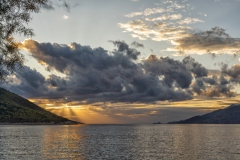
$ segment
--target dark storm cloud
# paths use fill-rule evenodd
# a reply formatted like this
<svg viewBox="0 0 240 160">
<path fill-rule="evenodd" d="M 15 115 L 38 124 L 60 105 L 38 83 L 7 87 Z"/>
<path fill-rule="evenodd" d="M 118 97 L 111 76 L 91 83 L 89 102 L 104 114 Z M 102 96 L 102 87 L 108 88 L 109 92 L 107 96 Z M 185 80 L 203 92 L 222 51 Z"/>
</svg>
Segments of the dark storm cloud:
<svg viewBox="0 0 240 160">
<path fill-rule="evenodd" d="M 46 67 L 50 70 L 56 70 L 67 75 L 67 77 L 63 78 L 52 75 L 45 82 L 46 85 L 50 87 L 49 92 L 53 93 L 55 90 L 56 94 L 51 95 L 68 96 L 70 100 L 82 100 L 90 103 L 102 101 L 112 101 L 116 102 L 120 101 L 125 102 L 133 102 L 138 101 L 147 102 L 159 100 L 179 100 L 192 98 L 192 96 L 185 90 L 186 86 L 181 79 L 181 75 L 183 79 L 187 77 L 187 81 L 191 81 L 191 76 L 190 72 L 182 73 L 185 69 L 183 65 L 173 74 L 177 75 L 170 75 L 170 71 L 167 71 L 167 68 L 160 73 L 152 74 L 145 66 L 150 65 L 149 62 L 138 63 L 133 60 L 141 53 L 135 49 L 129 47 L 125 42 L 117 41 L 112 41 L 117 47 L 117 49 L 110 53 L 102 48 L 93 48 L 74 43 L 70 45 L 65 45 L 46 43 L 38 43 L 37 41 L 29 40 L 25 40 L 24 46 L 39 62 L 47 65 Z M 168 69 L 170 69 L 170 63 L 178 63 L 179 66 L 181 62 L 174 62 L 168 58 L 161 67 L 168 63 Z M 168 86 L 165 81 L 159 78 L 159 76 L 168 76 Z M 172 84 L 177 83 L 177 86 Z"/>
<path fill-rule="evenodd" d="M 203 77 L 208 75 L 208 72 L 206 68 L 204 67 L 199 63 L 195 61 L 195 59 L 189 56 L 186 57 L 182 60 L 184 61 L 182 61 L 185 66 L 193 73 L 194 73 L 195 77 Z"/>
<path fill-rule="evenodd" d="M 27 97 L 37 96 L 41 96 L 48 92 L 48 88 L 46 84 L 46 81 L 42 74 L 41 74 L 34 69 L 30 69 L 29 67 L 25 66 L 24 67 L 16 71 L 15 76 L 16 76 L 18 80 L 17 83 L 14 83 L 14 79 L 7 79 L 7 81 L 12 83 L 12 85 L 6 84 L 1 84 L 1 87 L 3 87 L 14 92 L 24 96 Z"/>
<path fill-rule="evenodd" d="M 35 70 L 30 69 L 30 68 L 25 66 L 23 69 L 18 70 L 18 71 L 16 75 L 18 79 L 21 79 L 21 82 L 28 84 L 29 84 L 29 86 L 35 89 L 37 89 L 42 88 L 42 87 L 45 82 L 45 78 L 38 72 L 34 69 Z"/>
<path fill-rule="evenodd" d="M 213 55 L 213 57 L 217 54 L 225 53 L 230 54 L 239 54 L 240 52 L 240 39 L 238 38 L 233 38 L 228 35 L 225 30 L 219 27 L 215 27 L 210 30 L 206 31 L 200 31 L 196 33 L 189 33 L 189 35 L 178 39 L 174 40 L 174 44 L 176 44 L 175 50 L 177 50 L 180 52 L 184 52 L 193 51 L 196 53 L 200 52 L 209 53 Z"/>
<path fill-rule="evenodd" d="M 66 90 L 66 80 L 63 78 L 61 78 L 55 75 L 51 75 L 50 78 L 47 79 L 47 84 L 51 87 L 57 87 L 56 91 L 62 91 Z"/>
<path fill-rule="evenodd" d="M 197 78 L 196 79 L 192 84 L 192 89 L 193 93 L 195 93 L 199 95 L 203 95 L 209 97 L 219 97 L 221 96 L 232 97 L 236 94 L 235 93 L 231 91 L 232 85 L 233 84 L 222 75 L 218 76 L 214 75 L 212 76 Z"/>
<path fill-rule="evenodd" d="M 158 77 L 159 76 L 163 76 L 163 82 L 169 87 L 174 87 L 174 84 L 182 88 L 188 88 L 190 85 L 192 81 L 192 77 L 191 72 L 187 69 L 185 65 L 179 61 L 174 60 L 168 57 L 158 59 L 155 55 L 151 55 L 148 59 L 144 61 L 143 66 L 144 69 L 149 73 L 153 74 Z"/>
<path fill-rule="evenodd" d="M 111 42 L 118 48 L 117 51 L 121 52 L 125 52 L 127 56 L 128 56 L 133 59 L 136 60 L 140 54 L 140 52 L 135 49 L 131 48 L 128 47 L 130 46 L 123 41 L 109 41 Z M 134 41 L 133 43 L 135 44 Z"/>
<path fill-rule="evenodd" d="M 186 89 L 185 92 L 191 94 L 189 95 L 195 94 L 202 95 L 210 97 L 214 97 L 225 96 L 230 97 L 235 94 L 231 91 L 231 85 L 228 81 L 223 75 L 217 76 L 209 76 L 207 69 L 197 62 L 192 57 L 188 56 L 183 59 L 182 62 L 174 60 L 170 58 L 166 57 L 157 58 L 155 55 L 150 55 L 148 59 L 144 61 L 143 66 L 146 72 L 156 75 L 161 78 L 164 85 L 172 88 L 177 87 L 175 88 L 181 89 L 179 88 Z"/>
<path fill-rule="evenodd" d="M 66 75 L 66 77 L 60 77 L 53 75 L 45 78 L 35 70 L 25 67 L 24 70 L 20 70 L 15 74 L 19 83 L 12 80 L 10 90 L 27 97 L 33 97 L 62 98 L 66 101 L 77 101 L 81 104 L 100 102 L 153 102 L 161 100 L 182 100 L 191 99 L 195 94 L 211 96 L 226 95 L 230 93 L 229 81 L 223 77 L 209 77 L 206 69 L 200 64 L 190 57 L 186 57 L 181 61 L 175 60 L 168 57 L 164 57 L 159 58 L 155 55 L 150 55 L 146 60 L 140 61 L 135 61 L 140 52 L 135 49 L 129 47 L 129 45 L 121 41 L 110 41 L 117 46 L 116 50 L 109 52 L 101 48 L 93 48 L 75 43 L 68 45 L 46 43 L 42 43 L 32 40 L 25 40 L 23 45 L 32 55 L 35 58 L 49 70 L 55 70 Z M 6 84 L 4 88 L 9 88 Z"/>
<path fill-rule="evenodd" d="M 144 45 L 135 41 L 134 42 L 133 41 L 131 45 L 137 48 L 144 48 Z"/>
<path fill-rule="evenodd" d="M 230 81 L 236 83 L 240 83 L 240 64 L 236 64 L 230 68 L 228 70 L 228 65 L 226 64 L 224 64 L 221 69 L 222 73 L 222 74 L 226 75 L 230 77 Z"/>
</svg>

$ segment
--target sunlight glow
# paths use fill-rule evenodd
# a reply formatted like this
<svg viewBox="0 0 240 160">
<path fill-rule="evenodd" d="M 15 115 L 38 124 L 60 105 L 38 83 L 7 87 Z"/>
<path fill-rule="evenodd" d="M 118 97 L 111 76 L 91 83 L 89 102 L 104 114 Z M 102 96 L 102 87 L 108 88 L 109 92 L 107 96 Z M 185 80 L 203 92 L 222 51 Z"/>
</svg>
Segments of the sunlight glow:
<svg viewBox="0 0 240 160">
<path fill-rule="evenodd" d="M 100 102 L 92 104 L 80 104 L 77 102 L 65 103 L 64 99 L 60 100 L 51 101 L 47 99 L 28 99 L 31 101 L 51 112 L 63 117 L 73 120 L 89 124 L 117 124 L 126 123 L 130 121 L 141 122 L 145 121 L 146 122 L 152 119 L 160 116 L 165 117 L 160 113 L 163 111 L 171 111 L 181 109 L 190 109 L 199 110 L 199 112 L 209 112 L 217 109 L 221 109 L 235 103 L 240 103 L 239 99 L 240 95 L 236 95 L 236 97 L 228 98 L 221 97 L 217 98 L 209 98 L 201 96 L 196 97 L 192 100 L 180 101 L 170 102 L 172 101 L 161 101 L 154 103 L 150 104 L 142 103 L 120 103 L 122 102 L 115 103 L 105 102 L 107 103 Z"/>
</svg>

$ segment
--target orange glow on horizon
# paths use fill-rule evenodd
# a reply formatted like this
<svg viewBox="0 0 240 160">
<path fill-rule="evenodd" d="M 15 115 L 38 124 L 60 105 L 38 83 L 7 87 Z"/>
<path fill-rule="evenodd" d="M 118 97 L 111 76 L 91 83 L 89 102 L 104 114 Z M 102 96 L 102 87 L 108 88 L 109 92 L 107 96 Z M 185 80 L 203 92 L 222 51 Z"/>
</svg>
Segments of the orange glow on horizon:
<svg viewBox="0 0 240 160">
<path fill-rule="evenodd" d="M 76 121 L 88 124 L 114 124 L 131 123 L 131 120 L 143 120 L 148 118 L 152 116 L 157 116 L 161 109 L 165 109 L 183 108 L 190 109 L 192 108 L 207 112 L 208 112 L 218 109 L 224 108 L 232 104 L 240 103 L 239 99 L 240 95 L 235 96 L 237 97 L 227 98 L 222 98 L 224 97 L 216 98 L 196 97 L 191 100 L 170 102 L 168 101 L 163 101 L 157 102 L 153 104 L 135 103 L 101 103 L 100 102 L 93 104 L 79 104 L 76 102 L 72 102 L 66 103 L 62 100 L 56 100 L 54 101 L 46 99 L 29 99 L 29 101 L 33 102 L 45 109 L 57 115 Z"/>
</svg>

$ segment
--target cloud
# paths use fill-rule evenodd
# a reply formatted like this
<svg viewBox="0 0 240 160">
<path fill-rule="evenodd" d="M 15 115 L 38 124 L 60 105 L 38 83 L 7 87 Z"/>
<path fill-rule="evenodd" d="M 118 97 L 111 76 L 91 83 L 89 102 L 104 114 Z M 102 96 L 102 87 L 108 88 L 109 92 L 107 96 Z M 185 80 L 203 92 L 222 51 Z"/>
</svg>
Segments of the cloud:
<svg viewBox="0 0 240 160">
<path fill-rule="evenodd" d="M 121 52 L 125 52 L 127 56 L 135 60 L 137 59 L 140 54 L 140 52 L 135 49 L 131 48 L 128 47 L 130 46 L 123 41 L 109 41 L 111 42 L 116 46 L 118 47 L 118 50 L 116 51 Z M 131 43 L 135 46 L 140 47 L 138 46 L 143 46 L 143 45 L 136 42 Z"/>
<path fill-rule="evenodd" d="M 226 75 L 230 77 L 230 80 L 231 82 L 239 84 L 240 82 L 240 64 L 236 64 L 230 68 L 228 70 L 228 65 L 226 64 L 224 64 L 221 69 L 222 74 Z"/>
<path fill-rule="evenodd" d="M 172 43 L 176 46 L 173 48 L 168 50 L 173 50 L 177 51 L 181 53 L 210 53 L 219 54 L 223 53 L 230 54 L 239 54 L 240 52 L 240 39 L 238 38 L 233 38 L 228 35 L 225 31 L 225 30 L 219 27 L 215 27 L 210 30 L 206 31 L 200 31 L 196 33 L 190 34 L 187 36 L 177 39 L 173 40 Z"/>
<path fill-rule="evenodd" d="M 165 6 L 163 7 L 147 8 L 145 9 L 141 12 L 134 12 L 124 15 L 127 17 L 132 17 L 130 18 L 141 15 L 146 16 L 148 16 L 156 14 L 168 12 L 170 13 L 171 12 L 175 12 L 172 10 L 177 10 L 186 8 L 184 7 L 186 6 L 177 3 L 177 2 L 170 1 L 166 1 L 161 3 Z"/>
<path fill-rule="evenodd" d="M 147 18 L 144 20 L 149 21 L 158 21 L 171 20 L 175 20 L 183 18 L 182 17 L 182 15 L 180 14 L 167 14 L 154 18 Z"/>
<path fill-rule="evenodd" d="M 166 6 L 162 10 L 159 8 L 148 8 L 141 12 L 133 12 L 127 16 L 132 17 L 139 15 L 143 15 L 146 16 L 139 19 L 129 21 L 125 23 L 118 23 L 119 27 L 123 29 L 125 33 L 130 33 L 131 37 L 137 38 L 141 40 L 166 41 L 171 42 L 172 47 L 168 48 L 164 51 L 177 52 L 180 54 L 210 54 L 214 57 L 218 54 L 232 54 L 235 56 L 240 54 L 240 38 L 233 38 L 228 35 L 224 29 L 219 27 L 215 27 L 209 30 L 205 31 L 200 31 L 188 26 L 194 23 L 205 22 L 199 18 L 191 17 L 184 17 L 184 11 L 193 9 L 190 5 L 177 4 L 179 3 L 172 1 L 166 1 L 162 3 Z M 159 16 L 148 16 L 157 13 L 158 9 L 163 13 Z"/>
<path fill-rule="evenodd" d="M 157 7 L 159 8 L 148 8 L 144 10 L 143 15 L 147 16 L 158 13 L 162 13 L 166 11 L 164 8 L 163 8 Z"/>
<path fill-rule="evenodd" d="M 188 69 L 189 70 L 194 74 L 196 78 L 203 77 L 207 76 L 208 74 L 208 72 L 206 68 L 199 63 L 195 61 L 195 59 L 189 56 L 185 57 L 182 61 L 183 63 Z"/>
<path fill-rule="evenodd" d="M 127 17 L 133 17 L 138 16 L 144 14 L 141 12 L 133 12 L 124 16 Z"/>
<path fill-rule="evenodd" d="M 137 37 L 142 40 L 149 39 L 156 41 L 168 41 L 177 39 L 188 36 L 190 30 L 193 30 L 189 27 L 183 26 L 177 26 L 173 24 L 168 24 L 164 22 L 155 22 L 150 24 L 147 22 L 143 20 L 133 20 L 126 23 L 118 23 L 119 27 L 125 29 L 125 32 L 131 32 L 133 37 Z"/>
<path fill-rule="evenodd" d="M 145 71 L 151 74 L 158 76 L 164 76 L 163 79 L 164 84 L 168 86 L 169 87 L 183 88 L 187 88 L 189 87 L 191 83 L 193 78 L 190 71 L 188 70 L 184 64 L 179 61 L 174 60 L 168 57 L 163 58 L 162 56 L 160 59 L 155 56 L 156 55 L 151 55 L 145 60 L 143 64 L 143 69 L 144 67 Z"/>
<path fill-rule="evenodd" d="M 192 18 L 188 17 L 178 22 L 180 24 L 191 24 L 201 22 L 205 22 L 197 18 Z"/>
<path fill-rule="evenodd" d="M 130 44 L 137 48 L 140 48 L 138 47 L 143 48 L 144 48 L 144 45 L 135 41 L 131 43 L 133 44 Z"/>
<path fill-rule="evenodd" d="M 129 13 L 124 16 L 131 18 L 137 17 L 139 19 L 134 19 L 130 21 L 118 23 L 118 26 L 124 30 L 123 32 L 129 33 L 132 37 L 137 38 L 141 40 L 166 41 L 171 41 L 183 38 L 189 36 L 189 34 L 192 34 L 193 30 L 189 25 L 194 23 L 205 22 L 199 18 L 193 17 L 186 17 L 186 10 L 192 10 L 192 6 L 183 2 L 181 4 L 175 1 L 165 1 L 160 4 L 157 4 L 162 6 L 160 7 L 150 8 L 146 8 L 141 11 Z"/>
<path fill-rule="evenodd" d="M 126 15 L 124 16 L 129 17 L 133 17 L 141 15 L 148 16 L 154 14 L 166 12 L 167 11 L 163 8 L 157 7 L 159 8 L 147 8 L 142 12 L 133 12 Z"/>
<path fill-rule="evenodd" d="M 193 92 L 199 95 L 201 95 L 209 97 L 223 97 L 221 96 L 231 97 L 235 96 L 235 93 L 231 91 L 231 87 L 232 87 L 230 83 L 225 77 L 221 75 L 222 76 L 216 77 L 218 76 L 207 77 L 201 78 L 197 78 L 195 82 L 191 85 Z"/>
<path fill-rule="evenodd" d="M 7 77 L 7 81 L 10 82 L 5 84 L 3 83 L 2 82 L 1 87 L 7 88 L 13 92 L 26 97 L 31 97 L 32 95 L 36 97 L 40 97 L 44 95 L 48 92 L 48 90 L 45 77 L 34 69 L 32 69 L 26 66 L 24 66 L 24 67 L 16 71 L 15 76 L 16 77 Z"/>
<path fill-rule="evenodd" d="M 172 46 L 164 50 L 165 51 L 177 52 L 182 53 L 201 53 L 204 51 L 210 53 L 217 51 L 215 50 L 226 52 L 230 50 L 221 50 L 224 48 L 220 41 L 220 39 L 215 39 L 215 35 L 212 36 L 211 40 L 210 39 L 211 36 L 206 38 L 205 33 L 197 31 L 190 25 L 196 23 L 205 22 L 197 17 L 191 17 L 186 15 L 186 12 L 191 10 L 193 16 L 200 13 L 194 14 L 193 8 L 190 4 L 184 3 L 187 1 L 183 1 L 179 3 L 176 1 L 164 1 L 164 2 L 156 4 L 162 7 L 141 9 L 143 11 L 133 12 L 124 16 L 131 18 L 135 17 L 138 18 L 125 22 L 118 23 L 118 26 L 123 29 L 123 32 L 130 34 L 133 38 L 137 38 L 141 40 L 165 41 L 169 41 Z M 232 46 L 232 44 L 229 44 L 229 49 L 236 52 L 236 47 Z M 219 40 L 219 45 L 211 45 L 211 43 L 215 43 L 216 40 Z M 215 31 L 206 31 L 206 35 Z M 211 41 L 209 45 L 207 40 Z M 217 27 L 215 30 L 219 30 Z"/>
<path fill-rule="evenodd" d="M 190 57 L 186 57 L 181 61 L 175 60 L 168 57 L 158 57 L 155 55 L 151 55 L 146 59 L 141 61 L 137 59 L 140 53 L 137 49 L 131 47 L 123 41 L 109 41 L 116 46 L 116 49 L 110 52 L 101 48 L 93 48 L 75 43 L 68 45 L 53 43 L 40 43 L 36 41 L 28 39 L 21 44 L 27 51 L 50 71 L 52 70 L 57 71 L 66 75 L 65 77 L 59 77 L 53 74 L 47 78 L 35 70 L 25 66 L 24 69 L 16 71 L 16 77 L 9 77 L 9 84 L 4 84 L 2 87 L 29 98 L 46 97 L 52 99 L 62 99 L 67 102 L 75 101 L 79 104 L 85 104 L 103 102 L 139 102 L 143 103 L 167 100 L 171 101 L 192 99 L 195 94 L 209 96 L 230 96 L 230 86 L 233 82 L 228 81 L 223 75 L 216 77 L 209 77 L 207 69 Z M 234 77 L 235 73 L 239 74 L 236 67 L 233 72 L 226 69 L 225 75 Z M 138 42 L 133 42 L 135 47 L 142 46 Z M 210 94 L 210 89 L 214 90 Z"/>
</svg>

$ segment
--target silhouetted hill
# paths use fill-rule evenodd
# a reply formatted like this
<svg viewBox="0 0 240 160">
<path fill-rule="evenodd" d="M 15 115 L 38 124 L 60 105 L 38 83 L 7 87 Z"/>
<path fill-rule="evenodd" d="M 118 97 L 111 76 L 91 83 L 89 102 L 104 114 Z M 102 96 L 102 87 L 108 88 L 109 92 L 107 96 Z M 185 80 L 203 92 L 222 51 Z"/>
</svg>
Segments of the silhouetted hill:
<svg viewBox="0 0 240 160">
<path fill-rule="evenodd" d="M 31 102 L 21 97 L 2 88 L 0 88 L 0 123 L 4 124 L 5 123 L 12 123 L 33 124 L 78 124 L 78 123 L 56 115 L 48 111 L 47 111 Z"/>
<path fill-rule="evenodd" d="M 205 114 L 201 116 L 197 116 L 184 120 L 173 122 L 169 122 L 169 124 L 240 124 L 240 104 L 233 104 L 228 107 L 224 109 L 220 109 L 207 114 Z"/>
</svg>

